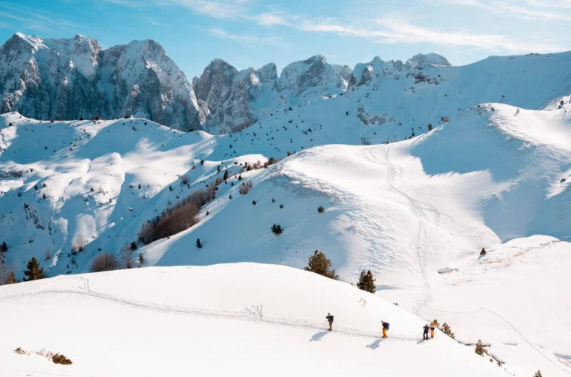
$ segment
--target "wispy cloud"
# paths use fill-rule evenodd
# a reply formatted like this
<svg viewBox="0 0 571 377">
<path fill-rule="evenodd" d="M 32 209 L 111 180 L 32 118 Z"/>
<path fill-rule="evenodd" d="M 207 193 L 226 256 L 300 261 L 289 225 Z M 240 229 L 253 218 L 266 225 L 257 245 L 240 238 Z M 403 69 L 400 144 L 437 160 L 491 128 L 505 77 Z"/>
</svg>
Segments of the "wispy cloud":
<svg viewBox="0 0 571 377">
<path fill-rule="evenodd" d="M 231 40 L 236 42 L 244 46 L 255 49 L 261 45 L 283 45 L 283 41 L 278 37 L 272 36 L 260 38 L 260 37 L 252 35 L 245 35 L 235 34 L 229 33 L 222 29 L 216 28 L 211 28 L 207 30 L 210 34 L 218 38 Z"/>
<path fill-rule="evenodd" d="M 159 0 L 156 4 L 163 5 L 178 5 L 189 9 L 196 13 L 219 19 L 235 19 L 240 18 L 244 19 L 247 14 L 247 6 L 250 1 L 248 0 Z"/>
<path fill-rule="evenodd" d="M 11 3 L 0 1 L 0 22 L 2 22 L 2 18 L 14 20 L 12 28 L 37 31 L 42 33 L 47 32 L 62 31 L 73 35 L 77 34 L 79 30 L 90 30 L 92 29 L 82 24 L 75 23 L 68 20 L 53 12 L 44 11 L 43 14 L 38 13 L 38 9 Z"/>
<path fill-rule="evenodd" d="M 422 26 L 392 18 L 386 18 L 367 23 L 367 27 L 360 27 L 347 22 L 341 22 L 333 18 L 312 18 L 275 11 L 269 12 L 255 12 L 250 9 L 251 0 L 158 0 L 164 3 L 183 6 L 199 14 L 221 19 L 245 20 L 266 27 L 285 27 L 312 33 L 334 34 L 339 36 L 370 39 L 373 43 L 401 43 L 405 44 L 426 43 L 450 47 L 466 46 L 493 51 L 523 52 L 528 51 L 549 52 L 564 49 L 559 46 L 531 41 L 524 42 L 506 35 L 494 34 L 471 33 L 466 31 L 442 30 Z M 478 7 L 497 12 L 508 12 L 513 16 L 534 19 L 567 21 L 568 17 L 565 13 L 541 8 L 547 0 L 436 0 L 449 4 Z M 230 39 L 250 47 L 260 43 L 261 39 L 255 36 L 230 34 L 220 29 L 210 29 L 211 34 L 220 38 Z M 552 0 L 551 6 L 564 7 L 571 6 L 571 0 Z"/>
<path fill-rule="evenodd" d="M 442 4 L 461 6 L 476 7 L 487 11 L 491 13 L 497 13 L 512 18 L 520 18 L 538 21 L 562 21 L 571 22 L 571 0 L 555 0 L 551 1 L 539 0 L 422 0 L 427 3 L 433 3 L 433 1 Z"/>
<path fill-rule="evenodd" d="M 165 27 L 171 27 L 171 25 L 169 24 L 163 23 L 158 21 L 151 17 L 145 16 L 136 16 L 136 18 L 140 20 L 148 23 L 154 26 Z"/>
<path fill-rule="evenodd" d="M 101 1 L 112 4 L 129 7 L 137 7 L 141 5 L 141 3 L 139 2 L 128 0 L 101 0 Z"/>
<path fill-rule="evenodd" d="M 423 27 L 416 26 L 405 22 L 392 19 L 378 19 L 377 24 L 381 25 L 389 30 L 388 35 L 375 42 L 382 43 L 430 43 L 443 46 L 452 47 L 464 46 L 480 48 L 486 50 L 516 52 L 527 51 L 548 52 L 559 51 L 563 49 L 559 46 L 553 45 L 544 42 L 538 43 L 530 41 L 522 42 L 503 35 L 491 34 L 476 34 L 461 32 L 456 32 L 440 31 Z"/>
</svg>

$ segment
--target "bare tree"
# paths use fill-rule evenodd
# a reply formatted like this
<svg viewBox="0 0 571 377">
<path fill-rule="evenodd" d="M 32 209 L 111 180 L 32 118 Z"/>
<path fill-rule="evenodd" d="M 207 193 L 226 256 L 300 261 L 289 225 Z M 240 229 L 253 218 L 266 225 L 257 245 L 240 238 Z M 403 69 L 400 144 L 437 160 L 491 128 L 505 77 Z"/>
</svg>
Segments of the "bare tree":
<svg viewBox="0 0 571 377">
<path fill-rule="evenodd" d="M 90 272 L 98 272 L 114 270 L 119 269 L 119 263 L 115 255 L 110 253 L 104 252 L 93 259 L 90 268 Z"/>
</svg>

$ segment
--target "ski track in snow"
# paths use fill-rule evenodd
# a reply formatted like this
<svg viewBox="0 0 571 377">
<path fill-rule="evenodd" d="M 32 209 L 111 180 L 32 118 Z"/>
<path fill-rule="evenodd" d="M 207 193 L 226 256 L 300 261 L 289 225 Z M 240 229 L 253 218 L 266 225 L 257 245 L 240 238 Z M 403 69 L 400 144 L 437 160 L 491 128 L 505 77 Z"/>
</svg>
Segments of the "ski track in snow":
<svg viewBox="0 0 571 377">
<path fill-rule="evenodd" d="M 263 305 L 255 305 L 245 308 L 243 312 L 219 311 L 211 309 L 187 307 L 181 307 L 165 305 L 160 305 L 132 300 L 94 291 L 90 287 L 89 280 L 85 277 L 81 276 L 82 286 L 78 287 L 81 290 L 49 289 L 41 289 L 25 294 L 16 294 L 3 297 L 0 297 L 0 302 L 5 302 L 16 301 L 22 298 L 54 294 L 57 295 L 73 295 L 111 302 L 121 305 L 139 309 L 163 313 L 238 320 L 263 323 L 271 325 L 282 326 L 311 330 L 328 330 L 328 327 L 320 325 L 316 323 L 299 319 L 290 320 L 282 317 L 270 317 L 263 315 Z M 368 338 L 380 338 L 381 334 L 368 333 L 336 325 L 333 332 L 349 336 L 354 336 Z M 418 341 L 418 338 L 397 336 L 391 335 L 388 339 L 403 341 Z"/>
<path fill-rule="evenodd" d="M 416 250 L 417 260 L 423 283 L 423 289 L 420 297 L 414 307 L 414 313 L 418 315 L 423 306 L 427 305 L 432 299 L 431 288 L 426 268 L 428 259 L 427 255 L 430 245 L 427 235 L 426 224 L 432 222 L 439 228 L 441 214 L 437 209 L 424 202 L 419 201 L 398 188 L 396 184 L 397 179 L 401 181 L 401 186 L 406 182 L 403 168 L 392 163 L 390 159 L 390 146 L 387 145 L 382 148 L 383 154 L 382 160 L 373 152 L 379 147 L 372 147 L 357 153 L 361 158 L 377 164 L 384 165 L 387 169 L 386 183 L 389 190 L 403 197 L 409 202 L 411 211 L 418 219 L 418 228 L 413 243 L 412 248 Z M 434 221 L 429 220 L 424 210 L 434 213 Z"/>
<path fill-rule="evenodd" d="M 527 338 L 523 333 L 519 330 L 509 321 L 504 317 L 498 313 L 488 308 L 482 307 L 474 310 L 468 311 L 450 311 L 442 310 L 430 307 L 426 303 L 425 307 L 431 310 L 444 313 L 455 314 L 472 314 L 483 311 L 487 312 L 493 315 L 501 320 L 505 323 L 511 328 L 533 349 L 540 355 L 550 363 L 571 376 L 571 371 L 563 368 L 548 357 L 537 347 L 530 341 Z"/>
</svg>

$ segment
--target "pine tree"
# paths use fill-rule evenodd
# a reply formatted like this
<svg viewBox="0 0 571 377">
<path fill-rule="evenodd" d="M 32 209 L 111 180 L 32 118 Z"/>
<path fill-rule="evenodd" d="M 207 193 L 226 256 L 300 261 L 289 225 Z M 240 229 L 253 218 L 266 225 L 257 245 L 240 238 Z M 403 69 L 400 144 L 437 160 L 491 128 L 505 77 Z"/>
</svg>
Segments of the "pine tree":
<svg viewBox="0 0 571 377">
<path fill-rule="evenodd" d="M 542 377 L 542 375 L 539 369 L 534 375 L 534 377 Z"/>
<path fill-rule="evenodd" d="M 130 249 L 133 251 L 137 249 L 137 244 L 133 241 L 130 245 Z"/>
<path fill-rule="evenodd" d="M 39 280 L 44 278 L 45 276 L 43 270 L 43 268 L 40 268 L 38 261 L 33 256 L 30 261 L 29 261 L 27 265 L 27 269 L 23 272 L 26 276 L 27 277 L 22 280 L 26 281 Z"/>
<path fill-rule="evenodd" d="M 223 180 L 225 181 L 229 179 L 229 174 L 228 170 L 225 170 L 224 177 L 223 175 Z"/>
<path fill-rule="evenodd" d="M 0 247 L 0 252 L 7 252 L 8 248 L 6 242 L 3 242 Z"/>
<path fill-rule="evenodd" d="M 375 293 L 375 279 L 373 276 L 372 272 L 369 270 L 366 272 L 363 270 L 360 275 L 359 280 L 357 287 L 362 290 L 372 293 Z"/>
<path fill-rule="evenodd" d="M 197 238 L 196 245 L 196 247 L 200 249 L 201 247 L 202 249 L 202 245 L 201 242 L 199 238 Z"/>
<path fill-rule="evenodd" d="M 316 249 L 314 253 L 309 259 L 308 266 L 304 270 L 313 272 L 332 279 L 337 280 L 338 276 L 335 274 L 335 270 L 331 269 L 332 265 L 331 261 L 325 255 L 325 254 L 317 250 Z"/>
<path fill-rule="evenodd" d="M 478 341 L 476 345 L 475 353 L 482 356 L 484 353 L 484 347 L 481 341 L 482 340 L 478 340 Z"/>
<path fill-rule="evenodd" d="M 11 271 L 7 278 L 5 282 L 5 284 L 11 284 L 20 283 L 20 280 L 16 279 L 16 277 L 14 271 Z"/>
</svg>

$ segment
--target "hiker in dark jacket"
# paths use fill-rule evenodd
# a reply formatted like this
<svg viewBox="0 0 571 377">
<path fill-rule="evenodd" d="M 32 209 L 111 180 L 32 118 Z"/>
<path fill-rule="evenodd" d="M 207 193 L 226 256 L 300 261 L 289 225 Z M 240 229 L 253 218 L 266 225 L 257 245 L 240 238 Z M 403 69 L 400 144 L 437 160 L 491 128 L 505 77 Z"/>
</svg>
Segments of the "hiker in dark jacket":
<svg viewBox="0 0 571 377">
<path fill-rule="evenodd" d="M 329 331 L 332 331 L 332 326 L 334 318 L 334 316 L 329 313 L 328 314 L 326 317 L 327 320 L 329 325 Z"/>
<path fill-rule="evenodd" d="M 382 328 L 383 338 L 388 338 L 387 332 L 389 329 L 390 324 L 387 322 L 381 321 L 382 323 Z"/>
<path fill-rule="evenodd" d="M 425 324 L 423 328 L 424 329 L 423 336 L 423 340 L 428 340 L 429 338 L 429 332 L 430 326 L 427 324 Z"/>
</svg>

